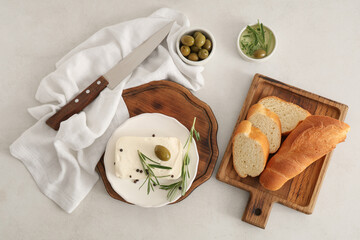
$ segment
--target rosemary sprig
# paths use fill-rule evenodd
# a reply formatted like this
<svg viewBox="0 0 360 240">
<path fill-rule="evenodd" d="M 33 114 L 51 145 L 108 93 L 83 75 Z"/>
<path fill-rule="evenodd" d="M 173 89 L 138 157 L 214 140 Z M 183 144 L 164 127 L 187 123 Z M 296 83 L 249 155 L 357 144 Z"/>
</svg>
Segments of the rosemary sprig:
<svg viewBox="0 0 360 240">
<path fill-rule="evenodd" d="M 181 174 L 181 179 L 178 181 L 172 184 L 166 185 L 160 185 L 160 189 L 167 190 L 168 192 L 167 197 L 169 201 L 173 200 L 177 194 L 177 193 L 180 189 L 181 193 L 181 197 L 185 195 L 188 184 L 188 178 L 190 178 L 190 175 L 188 167 L 190 160 L 189 153 L 191 144 L 194 136 L 197 141 L 201 140 L 200 139 L 200 135 L 195 128 L 196 118 L 195 116 L 190 132 L 189 137 L 188 137 L 184 146 L 184 150 L 186 147 L 186 151 L 185 154 L 183 158 Z"/>
<path fill-rule="evenodd" d="M 139 188 L 140 189 L 147 181 L 147 194 L 151 193 L 150 192 L 150 190 L 154 191 L 154 189 L 153 185 L 160 185 L 158 178 L 166 177 L 169 175 L 163 176 L 156 176 L 153 171 L 154 168 L 165 169 L 172 169 L 171 167 L 160 165 L 160 163 L 155 161 L 148 157 L 144 154 L 138 150 L 137 150 L 140 160 L 142 166 L 147 176 L 144 182 L 143 183 Z M 152 162 L 152 164 L 148 164 L 146 160 L 148 160 Z"/>
<path fill-rule="evenodd" d="M 271 34 L 269 38 L 270 39 L 266 39 L 265 34 L 265 32 L 263 24 L 258 21 L 257 26 L 252 27 L 252 26 L 247 25 L 247 34 L 243 36 L 245 39 L 241 40 L 240 43 L 241 48 L 245 53 L 247 55 L 253 55 L 256 50 L 261 49 L 265 50 L 266 54 L 268 54 L 269 41 L 267 44 L 267 40 L 270 41 L 271 39 Z"/>
</svg>

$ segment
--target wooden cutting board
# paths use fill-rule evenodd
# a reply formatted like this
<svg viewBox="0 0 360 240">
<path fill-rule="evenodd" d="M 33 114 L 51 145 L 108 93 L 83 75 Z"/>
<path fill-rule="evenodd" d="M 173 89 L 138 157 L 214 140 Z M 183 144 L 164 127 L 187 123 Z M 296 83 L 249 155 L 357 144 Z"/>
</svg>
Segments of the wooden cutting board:
<svg viewBox="0 0 360 240">
<path fill-rule="evenodd" d="M 123 95 L 124 100 L 128 108 L 131 117 L 144 113 L 161 113 L 176 119 L 190 130 L 193 122 L 193 118 L 197 117 L 195 129 L 200 133 L 201 140 L 197 142 L 197 147 L 199 155 L 199 161 L 197 174 L 195 179 L 190 188 L 185 195 L 175 202 L 176 203 L 186 198 L 192 191 L 211 177 L 218 157 L 217 134 L 218 125 L 215 117 L 211 109 L 208 105 L 197 98 L 186 88 L 176 83 L 165 80 L 160 81 L 156 81 L 130 89 L 124 90 Z M 109 195 L 114 198 L 121 201 L 126 202 L 123 198 L 114 191 L 107 179 L 104 164 L 103 155 L 97 165 L 97 169 L 104 183 L 106 189 Z"/>
<path fill-rule="evenodd" d="M 277 191 L 269 191 L 262 187 L 258 181 L 258 177 L 254 178 L 252 177 L 240 178 L 234 170 L 232 161 L 231 140 L 234 134 L 233 131 L 216 177 L 219 180 L 250 192 L 250 197 L 246 208 L 243 215 L 242 220 L 259 227 L 265 228 L 271 209 L 273 203 L 278 202 L 284 205 L 307 214 L 312 214 L 315 204 L 331 156 L 331 152 L 311 165 L 303 172 L 285 184 L 282 188 Z M 235 127 L 246 117 L 249 108 L 260 99 L 267 96 L 276 96 L 290 102 L 297 104 L 315 115 L 325 115 L 344 121 L 348 108 L 346 105 L 339 103 L 289 85 L 262 75 L 256 74 L 251 85 L 241 111 Z"/>
</svg>

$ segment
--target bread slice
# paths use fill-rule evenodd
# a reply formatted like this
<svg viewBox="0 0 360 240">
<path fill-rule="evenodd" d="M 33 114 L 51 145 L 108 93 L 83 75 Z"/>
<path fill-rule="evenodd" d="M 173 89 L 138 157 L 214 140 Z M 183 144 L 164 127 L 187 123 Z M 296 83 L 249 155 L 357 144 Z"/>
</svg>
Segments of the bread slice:
<svg viewBox="0 0 360 240">
<path fill-rule="evenodd" d="M 240 122 L 235 130 L 234 136 L 232 140 L 233 165 L 235 170 L 240 177 L 245 177 L 248 175 L 254 177 L 259 175 L 264 169 L 268 157 L 269 151 L 269 143 L 266 136 L 261 132 L 258 128 L 254 127 L 250 121 L 245 120 Z"/>
<path fill-rule="evenodd" d="M 307 117 L 311 115 L 308 111 L 295 104 L 286 101 L 274 96 L 270 96 L 262 99 L 257 103 L 260 103 L 270 110 L 277 114 L 280 120 L 281 124 L 282 134 L 288 134 L 298 125 L 300 121 L 304 120 Z"/>
<path fill-rule="evenodd" d="M 281 125 L 279 117 L 273 112 L 266 108 L 262 104 L 258 103 L 250 107 L 249 111 L 248 109 L 247 120 L 248 120 L 263 133 L 265 134 L 269 142 L 269 153 L 275 153 L 279 149 L 281 142 Z"/>
</svg>

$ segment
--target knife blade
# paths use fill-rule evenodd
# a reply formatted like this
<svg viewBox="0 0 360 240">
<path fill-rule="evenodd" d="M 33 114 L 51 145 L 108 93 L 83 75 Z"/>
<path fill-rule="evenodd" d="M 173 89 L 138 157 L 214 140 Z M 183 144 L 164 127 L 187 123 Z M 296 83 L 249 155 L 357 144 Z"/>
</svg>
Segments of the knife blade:
<svg viewBox="0 0 360 240">
<path fill-rule="evenodd" d="M 96 98 L 100 93 L 103 90 L 107 87 L 113 89 L 124 79 L 153 52 L 153 51 L 163 40 L 168 34 L 173 24 L 173 22 L 167 24 L 141 44 L 106 73 L 101 76 L 65 105 L 57 112 L 46 121 L 46 124 L 55 130 L 58 130 L 61 122 L 66 120 L 75 114 L 80 112 Z"/>
</svg>

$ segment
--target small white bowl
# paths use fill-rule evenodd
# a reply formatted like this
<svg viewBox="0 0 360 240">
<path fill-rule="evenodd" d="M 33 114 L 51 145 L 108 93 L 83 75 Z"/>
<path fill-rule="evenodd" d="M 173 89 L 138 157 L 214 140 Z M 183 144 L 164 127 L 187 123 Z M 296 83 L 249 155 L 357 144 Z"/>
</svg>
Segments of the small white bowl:
<svg viewBox="0 0 360 240">
<path fill-rule="evenodd" d="M 240 38 L 242 34 L 247 28 L 247 26 L 242 29 L 239 34 L 237 38 L 236 44 L 238 51 L 242 58 L 246 60 L 246 61 L 253 62 L 258 62 L 258 63 L 267 61 L 274 53 L 277 47 L 277 39 L 275 34 L 273 30 L 269 27 L 264 25 L 264 27 L 265 27 L 271 31 L 274 37 L 274 42 L 275 40 L 274 47 L 274 48 L 270 54 L 263 58 L 255 59 L 257 58 L 252 58 L 248 56 L 241 50 L 240 43 Z M 252 25 L 248 25 L 251 26 L 256 25 L 254 24 Z"/>
<path fill-rule="evenodd" d="M 182 60 L 183 61 L 188 64 L 191 65 L 199 66 L 204 65 L 213 57 L 215 50 L 216 46 L 216 42 L 214 37 L 211 32 L 203 28 L 188 28 L 190 29 L 185 29 L 184 31 L 180 33 L 176 41 L 176 49 L 177 53 Z M 183 56 L 180 50 L 180 40 L 183 35 L 191 35 L 196 32 L 197 31 L 198 31 L 204 34 L 204 36 L 212 42 L 212 47 L 208 57 L 205 59 L 197 61 L 192 61 Z"/>
</svg>

